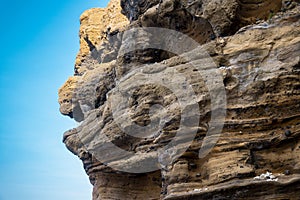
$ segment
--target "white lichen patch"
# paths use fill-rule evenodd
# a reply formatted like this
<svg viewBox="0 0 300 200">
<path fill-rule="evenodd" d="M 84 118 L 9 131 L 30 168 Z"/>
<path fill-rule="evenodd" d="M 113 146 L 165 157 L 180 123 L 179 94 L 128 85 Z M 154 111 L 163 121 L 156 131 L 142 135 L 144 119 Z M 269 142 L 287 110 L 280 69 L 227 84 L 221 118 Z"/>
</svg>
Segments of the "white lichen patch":
<svg viewBox="0 0 300 200">
<path fill-rule="evenodd" d="M 199 189 L 194 189 L 194 192 L 198 192 L 207 191 L 209 189 L 207 188 L 201 188 Z"/>
<path fill-rule="evenodd" d="M 265 172 L 267 173 L 264 173 L 258 176 L 254 177 L 255 180 L 259 180 L 270 181 L 278 181 L 278 178 L 270 172 Z"/>
</svg>

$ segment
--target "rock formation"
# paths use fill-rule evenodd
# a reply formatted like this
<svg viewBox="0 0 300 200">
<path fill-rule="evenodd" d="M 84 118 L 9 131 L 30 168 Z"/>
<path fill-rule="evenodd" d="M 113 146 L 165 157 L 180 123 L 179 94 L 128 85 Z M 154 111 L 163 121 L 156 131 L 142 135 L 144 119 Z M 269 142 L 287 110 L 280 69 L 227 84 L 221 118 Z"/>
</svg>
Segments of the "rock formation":
<svg viewBox="0 0 300 200">
<path fill-rule="evenodd" d="M 137 199 L 163 199 L 167 200 L 186 199 L 290 199 L 295 200 L 300 199 L 300 8 L 299 1 L 274 0 L 112 0 L 106 9 L 91 9 L 82 14 L 80 32 L 80 50 L 76 59 L 74 76 L 70 77 L 59 91 L 60 112 L 80 122 L 78 126 L 64 134 L 63 141 L 68 149 L 80 158 L 94 188 L 93 193 L 93 200 L 112 199 L 128 200 Z"/>
</svg>

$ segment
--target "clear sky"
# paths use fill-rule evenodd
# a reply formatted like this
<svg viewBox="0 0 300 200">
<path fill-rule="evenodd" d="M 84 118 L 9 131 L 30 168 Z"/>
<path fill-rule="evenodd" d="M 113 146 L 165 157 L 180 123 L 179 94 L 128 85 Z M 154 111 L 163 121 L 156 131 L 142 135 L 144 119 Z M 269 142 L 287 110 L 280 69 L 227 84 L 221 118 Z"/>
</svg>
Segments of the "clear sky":
<svg viewBox="0 0 300 200">
<path fill-rule="evenodd" d="M 41 1 L 35 0 L 1 0 L 0 25 L 0 42 L 1 46 L 0 53 L 1 62 L 0 67 L 0 107 L 1 111 L 0 122 L 0 200 L 86 200 L 91 199 L 91 192 L 92 188 L 81 164 L 80 160 L 67 150 L 62 142 L 62 136 L 64 131 L 75 126 L 74 122 L 68 118 L 60 115 L 57 100 L 57 90 L 73 72 L 75 57 L 79 48 L 78 32 L 79 28 L 79 16 L 84 10 L 94 7 L 105 7 L 109 0 L 45 0 Z"/>
</svg>

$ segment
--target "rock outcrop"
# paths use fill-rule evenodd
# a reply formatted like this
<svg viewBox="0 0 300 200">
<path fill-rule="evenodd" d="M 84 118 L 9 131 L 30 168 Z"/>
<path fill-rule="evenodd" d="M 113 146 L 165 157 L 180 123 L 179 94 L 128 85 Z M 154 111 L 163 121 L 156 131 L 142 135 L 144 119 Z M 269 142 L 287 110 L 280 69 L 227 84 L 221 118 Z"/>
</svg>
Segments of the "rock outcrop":
<svg viewBox="0 0 300 200">
<path fill-rule="evenodd" d="M 299 1 L 277 0 L 190 0 L 112 0 L 106 9 L 92 9 L 81 15 L 80 42 L 80 50 L 76 60 L 74 76 L 70 77 L 59 91 L 60 112 L 69 116 L 81 123 L 77 127 L 64 133 L 63 140 L 68 149 L 80 158 L 94 188 L 93 200 L 112 199 L 163 199 L 168 200 L 197 199 L 300 199 L 300 8 Z"/>
</svg>

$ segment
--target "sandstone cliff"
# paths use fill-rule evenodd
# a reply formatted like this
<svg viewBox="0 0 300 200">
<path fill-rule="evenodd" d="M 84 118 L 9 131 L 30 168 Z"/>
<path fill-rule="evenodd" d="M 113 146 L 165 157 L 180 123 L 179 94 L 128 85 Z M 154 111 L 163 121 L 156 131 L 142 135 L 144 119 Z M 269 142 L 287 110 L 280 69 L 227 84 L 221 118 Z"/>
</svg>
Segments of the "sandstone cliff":
<svg viewBox="0 0 300 200">
<path fill-rule="evenodd" d="M 74 76 L 70 77 L 59 91 L 60 112 L 80 122 L 78 126 L 64 134 L 63 140 L 69 150 L 80 158 L 94 188 L 93 200 L 112 199 L 240 199 L 300 199 L 300 8 L 299 1 L 277 0 L 134 0 L 112 0 L 106 9 L 91 9 L 81 15 L 80 42 L 80 50 L 76 60 Z"/>
</svg>

